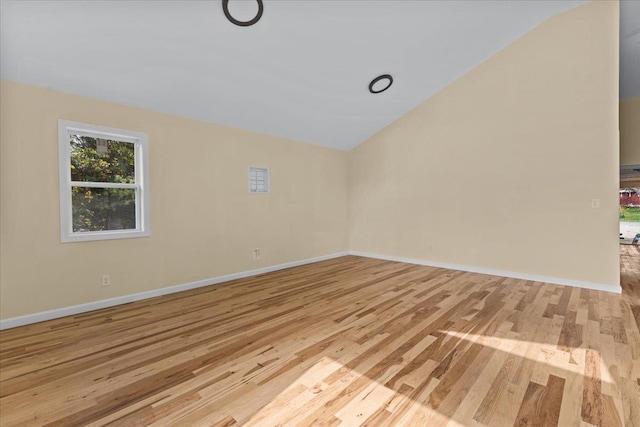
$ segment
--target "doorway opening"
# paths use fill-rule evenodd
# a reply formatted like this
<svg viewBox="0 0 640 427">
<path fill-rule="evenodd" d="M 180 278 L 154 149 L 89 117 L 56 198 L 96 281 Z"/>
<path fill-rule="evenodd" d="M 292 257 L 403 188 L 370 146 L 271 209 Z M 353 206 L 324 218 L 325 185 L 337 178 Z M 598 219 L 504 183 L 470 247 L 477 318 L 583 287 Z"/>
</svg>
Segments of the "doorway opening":
<svg viewBox="0 0 640 427">
<path fill-rule="evenodd" d="M 620 176 L 620 188 L 619 192 L 620 198 L 620 243 L 625 244 L 640 245 L 640 165 L 628 165 L 621 167 Z"/>
</svg>

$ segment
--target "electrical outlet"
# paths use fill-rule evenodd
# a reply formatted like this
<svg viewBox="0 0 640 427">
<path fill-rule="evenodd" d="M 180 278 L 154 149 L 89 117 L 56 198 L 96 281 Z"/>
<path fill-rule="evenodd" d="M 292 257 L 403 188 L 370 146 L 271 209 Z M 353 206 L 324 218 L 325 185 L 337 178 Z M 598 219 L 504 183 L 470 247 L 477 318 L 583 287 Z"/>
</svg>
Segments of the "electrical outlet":
<svg viewBox="0 0 640 427">
<path fill-rule="evenodd" d="M 261 250 L 260 248 L 257 248 L 253 249 L 253 259 L 255 260 L 259 260 L 261 257 Z"/>
<path fill-rule="evenodd" d="M 595 209 L 600 208 L 600 199 L 594 199 L 596 198 L 592 199 L 591 200 L 591 207 Z"/>
<path fill-rule="evenodd" d="M 110 275 L 102 275 L 102 286 L 110 286 L 111 284 L 111 280 Z"/>
</svg>

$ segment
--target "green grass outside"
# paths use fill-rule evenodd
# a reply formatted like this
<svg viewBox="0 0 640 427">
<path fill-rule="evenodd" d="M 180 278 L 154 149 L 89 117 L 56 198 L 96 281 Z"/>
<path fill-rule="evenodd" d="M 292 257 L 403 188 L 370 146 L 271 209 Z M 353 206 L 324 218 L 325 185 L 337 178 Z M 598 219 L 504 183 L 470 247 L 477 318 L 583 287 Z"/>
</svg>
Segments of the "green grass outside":
<svg viewBox="0 0 640 427">
<path fill-rule="evenodd" d="M 620 206 L 620 222 L 640 222 L 640 207 L 628 207 Z"/>
</svg>

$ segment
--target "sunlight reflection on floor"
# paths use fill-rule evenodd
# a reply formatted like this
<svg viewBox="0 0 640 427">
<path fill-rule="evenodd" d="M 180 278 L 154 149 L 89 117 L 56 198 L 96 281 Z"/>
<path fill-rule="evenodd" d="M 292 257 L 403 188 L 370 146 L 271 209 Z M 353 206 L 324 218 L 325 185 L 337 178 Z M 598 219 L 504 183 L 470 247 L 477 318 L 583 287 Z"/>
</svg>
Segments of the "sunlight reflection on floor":
<svg viewBox="0 0 640 427">
<path fill-rule="evenodd" d="M 586 348 L 578 348 L 572 349 L 571 353 L 559 350 L 556 344 L 534 342 L 509 338 L 460 333 L 455 331 L 440 331 L 449 336 L 464 340 L 476 342 L 481 342 L 485 346 L 508 352 L 513 355 L 533 360 L 551 368 L 561 369 L 563 371 L 591 378 L 585 371 L 585 364 Z M 604 385 L 616 385 L 603 357 L 596 351 L 600 360 L 600 379 Z M 539 355 L 535 358 L 530 357 L 530 354 Z M 569 363 L 570 358 L 575 363 Z M 544 386 L 546 382 L 539 382 Z M 535 376 L 532 380 L 536 380 Z"/>
<path fill-rule="evenodd" d="M 414 400 L 385 386 L 379 382 L 365 377 L 356 371 L 346 368 L 338 361 L 324 357 L 314 365 L 250 419 L 246 426 L 285 425 L 332 425 L 355 426 L 370 422 L 374 425 L 405 425 L 409 426 L 442 425 L 461 425 L 440 414 L 436 411 L 418 402 L 424 401 L 438 383 L 438 379 L 433 379 L 426 389 Z M 365 381 L 366 386 L 357 388 L 350 397 L 350 387 L 356 380 Z M 338 399 L 348 397 L 348 403 L 334 407 L 333 403 Z M 329 376 L 333 378 L 332 382 L 325 382 Z M 373 416 L 380 422 L 372 423 Z"/>
</svg>

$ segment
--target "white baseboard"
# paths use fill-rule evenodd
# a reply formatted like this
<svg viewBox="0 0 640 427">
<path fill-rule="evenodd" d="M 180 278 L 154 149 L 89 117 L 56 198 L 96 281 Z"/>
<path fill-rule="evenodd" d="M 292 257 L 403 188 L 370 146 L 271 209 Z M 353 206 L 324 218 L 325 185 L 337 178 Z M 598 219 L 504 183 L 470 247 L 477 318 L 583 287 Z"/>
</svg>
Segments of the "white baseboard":
<svg viewBox="0 0 640 427">
<path fill-rule="evenodd" d="M 262 268 L 201 280 L 182 284 L 113 298 L 36 313 L 17 317 L 0 320 L 0 330 L 7 329 L 86 312 L 115 306 L 141 300 L 188 290 L 207 286 L 256 275 L 331 259 L 348 255 L 348 252 L 342 252 Z"/>
<path fill-rule="evenodd" d="M 358 251 L 349 251 L 350 255 L 401 262 L 448 269 L 513 278 L 569 286 L 616 293 L 622 293 L 622 287 L 618 284 L 603 284 L 591 282 L 545 276 L 514 272 L 464 265 L 423 260 L 376 254 Z"/>
<path fill-rule="evenodd" d="M 72 315 L 119 305 L 150 298 L 207 286 L 256 275 L 317 262 L 348 255 L 352 255 L 413 264 L 456 270 L 548 283 L 618 293 L 622 293 L 621 286 L 614 284 L 610 285 L 576 280 L 498 270 L 471 266 L 415 259 L 356 251 L 348 251 L 281 264 L 187 283 L 88 303 L 77 305 L 11 318 L 0 320 L 0 330 L 7 329 Z"/>
</svg>

